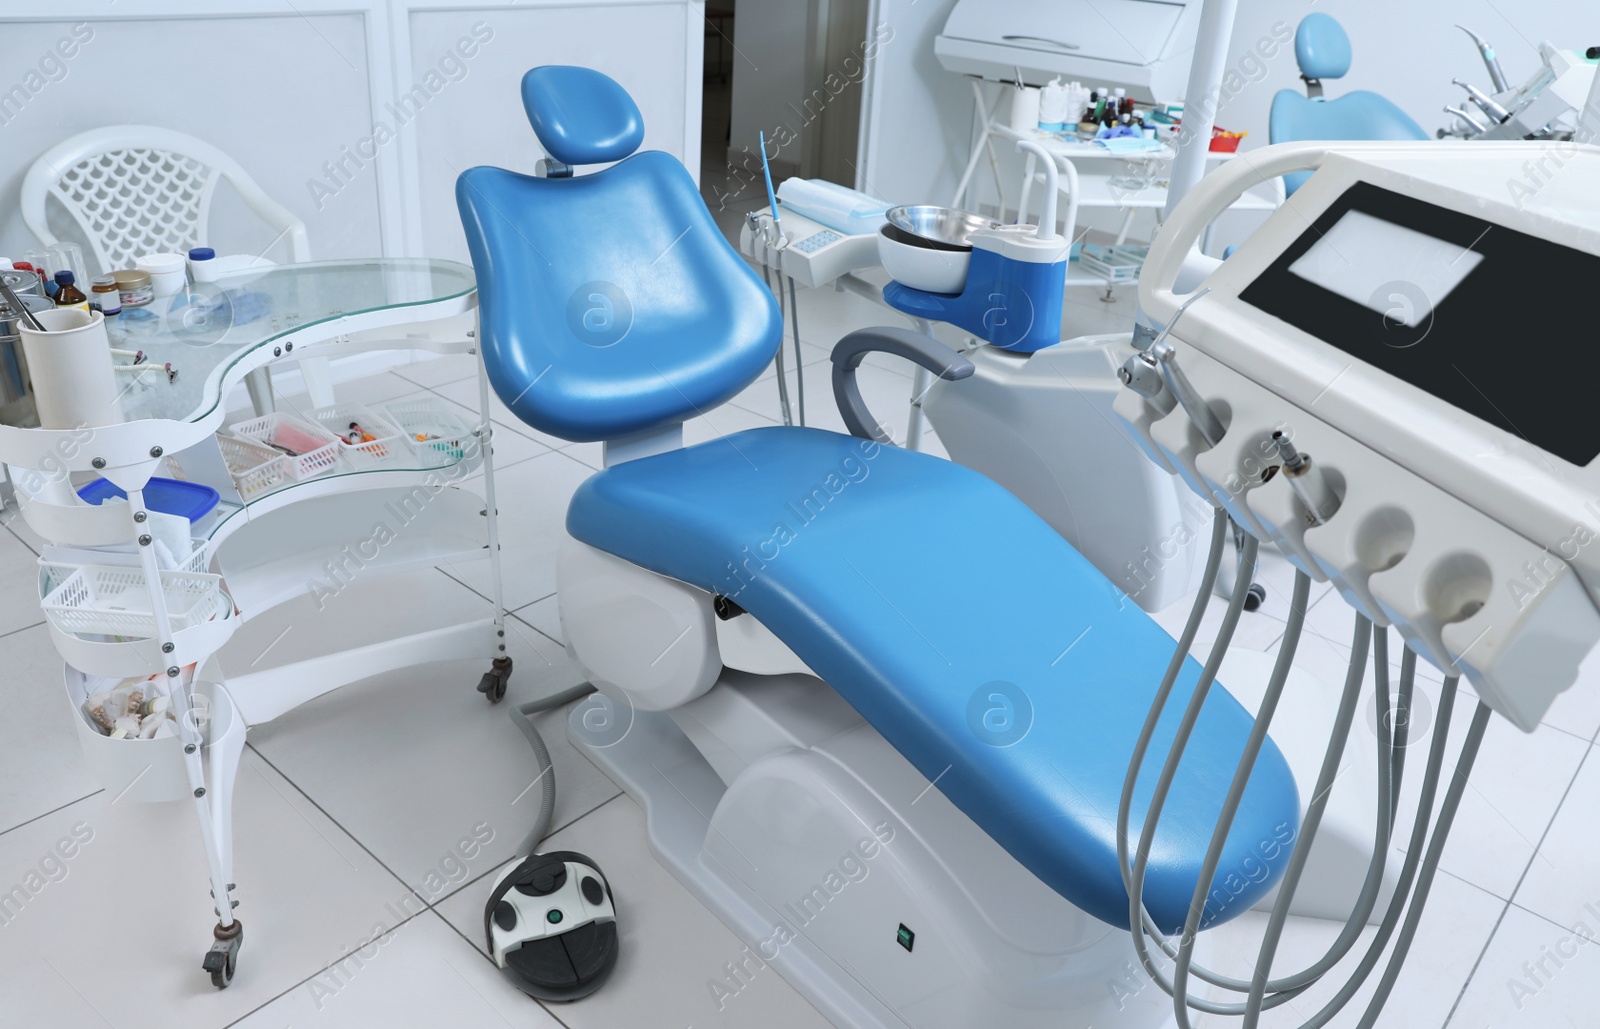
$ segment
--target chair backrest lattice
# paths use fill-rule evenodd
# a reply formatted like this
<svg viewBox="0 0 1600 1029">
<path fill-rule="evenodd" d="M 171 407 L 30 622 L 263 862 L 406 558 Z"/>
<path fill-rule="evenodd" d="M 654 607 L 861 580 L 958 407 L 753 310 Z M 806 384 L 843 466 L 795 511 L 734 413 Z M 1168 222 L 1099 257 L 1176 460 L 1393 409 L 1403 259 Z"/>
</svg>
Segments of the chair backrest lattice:
<svg viewBox="0 0 1600 1029">
<path fill-rule="evenodd" d="M 153 148 L 132 148 L 106 151 L 86 158 L 64 171 L 50 189 L 50 194 L 60 201 L 88 237 L 104 269 L 132 267 L 137 256 L 155 252 L 184 252 L 201 243 L 212 194 L 220 173 L 190 156 Z"/>
<path fill-rule="evenodd" d="M 276 232 L 273 242 L 286 241 L 291 262 L 310 260 L 305 223 L 267 195 L 235 159 L 205 141 L 161 126 L 115 125 L 86 131 L 56 144 L 35 160 L 24 178 L 20 199 L 23 221 L 44 245 L 58 241 L 48 224 L 46 205 L 52 197 L 69 213 L 103 271 L 133 267 L 137 257 L 156 252 L 183 253 L 196 246 L 213 244 L 206 230 L 217 182 L 227 180 L 250 211 Z"/>
</svg>

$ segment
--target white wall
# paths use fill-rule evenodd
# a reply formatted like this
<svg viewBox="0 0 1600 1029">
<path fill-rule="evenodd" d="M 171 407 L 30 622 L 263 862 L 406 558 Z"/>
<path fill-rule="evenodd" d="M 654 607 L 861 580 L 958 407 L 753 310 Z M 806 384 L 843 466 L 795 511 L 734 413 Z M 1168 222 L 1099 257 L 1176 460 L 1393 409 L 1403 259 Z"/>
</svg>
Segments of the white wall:
<svg viewBox="0 0 1600 1029">
<path fill-rule="evenodd" d="M 1350 74 L 1326 85 L 1331 97 L 1353 89 L 1371 89 L 1392 99 L 1430 132 L 1447 121 L 1441 107 L 1462 97 L 1452 76 L 1487 86 L 1487 75 L 1471 41 L 1453 25 L 1463 23 L 1494 42 L 1510 80 L 1520 82 L 1538 67 L 1536 44 L 1547 38 L 1561 46 L 1600 45 L 1600 20 L 1592 0 L 1556 0 L 1513 6 L 1487 0 L 1320 0 L 1315 9 L 1337 17 L 1351 38 L 1354 56 Z M 875 0 L 874 21 L 885 20 L 895 31 L 895 41 L 883 47 L 869 74 L 868 121 L 863 133 L 861 186 L 898 202 L 947 202 L 969 152 L 974 104 L 966 79 L 941 69 L 931 50 L 955 0 Z M 1273 94 L 1283 88 L 1302 89 L 1291 46 L 1260 66 L 1245 54 L 1281 20 L 1292 30 L 1309 8 L 1276 0 L 1240 0 L 1228 65 L 1244 85 L 1220 105 L 1216 121 L 1227 129 L 1249 131 L 1245 148 L 1267 145 L 1267 116 Z M 1007 164 L 1007 192 L 1014 197 L 1020 165 Z M 977 178 L 988 183 L 986 161 Z"/>
<path fill-rule="evenodd" d="M 36 242 L 16 211 L 21 179 L 38 154 L 69 135 L 106 124 L 143 123 L 170 127 L 205 139 L 236 158 L 267 192 L 305 221 L 315 259 L 406 255 L 467 258 L 452 194 L 456 173 L 478 162 L 529 170 L 540 153 L 522 110 L 518 87 L 522 72 L 540 63 L 586 63 L 617 77 L 639 102 L 647 124 L 646 146 L 673 153 L 698 172 L 703 2 L 696 0 L 522 0 L 514 6 L 483 0 L 164 0 L 108 5 L 102 0 L 60 0 L 50 4 L 9 3 L 0 8 L 0 34 L 7 59 L 0 71 L 0 97 L 36 70 L 37 95 L 0 111 L 0 255 L 17 258 Z M 209 242 L 224 253 L 259 252 L 272 238 L 233 197 L 219 194 Z M 93 35 L 64 63 L 46 56 L 76 23 L 86 23 Z M 389 107 L 421 85 L 426 99 L 410 103 L 404 125 Z M 343 161 L 331 178 L 324 165 Z"/>
</svg>

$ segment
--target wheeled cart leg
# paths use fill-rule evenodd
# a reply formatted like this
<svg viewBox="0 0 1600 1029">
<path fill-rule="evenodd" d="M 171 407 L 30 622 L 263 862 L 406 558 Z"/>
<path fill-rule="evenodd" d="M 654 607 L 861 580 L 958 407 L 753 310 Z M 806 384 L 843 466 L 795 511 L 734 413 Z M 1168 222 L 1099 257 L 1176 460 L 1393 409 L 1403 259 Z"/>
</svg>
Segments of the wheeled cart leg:
<svg viewBox="0 0 1600 1029">
<path fill-rule="evenodd" d="M 219 989 L 226 988 L 231 982 L 235 971 L 238 952 L 243 944 L 242 923 L 232 919 L 226 927 L 219 923 L 214 930 L 215 941 L 203 960 L 202 968 L 210 973 L 213 985 Z"/>
<path fill-rule="evenodd" d="M 512 668 L 512 661 L 507 653 L 505 614 L 493 460 L 491 402 L 490 386 L 480 346 L 475 345 L 473 351 L 477 356 L 481 422 L 478 430 L 484 476 L 484 493 L 492 595 L 496 636 L 496 647 L 491 671 L 485 674 L 476 688 L 495 704 L 504 698 Z M 469 334 L 476 340 L 477 332 L 475 327 Z"/>
</svg>

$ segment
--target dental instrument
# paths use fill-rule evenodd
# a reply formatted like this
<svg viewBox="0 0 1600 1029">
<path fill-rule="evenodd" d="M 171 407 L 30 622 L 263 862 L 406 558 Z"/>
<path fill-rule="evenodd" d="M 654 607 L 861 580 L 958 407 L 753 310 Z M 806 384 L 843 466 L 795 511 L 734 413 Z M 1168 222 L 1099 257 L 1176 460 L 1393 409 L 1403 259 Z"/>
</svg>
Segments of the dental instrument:
<svg viewBox="0 0 1600 1029">
<path fill-rule="evenodd" d="M 1467 34 L 1479 51 L 1490 77 L 1495 93 L 1503 93 L 1511 88 L 1492 45 L 1464 26 L 1457 23 L 1456 27 Z"/>
</svg>

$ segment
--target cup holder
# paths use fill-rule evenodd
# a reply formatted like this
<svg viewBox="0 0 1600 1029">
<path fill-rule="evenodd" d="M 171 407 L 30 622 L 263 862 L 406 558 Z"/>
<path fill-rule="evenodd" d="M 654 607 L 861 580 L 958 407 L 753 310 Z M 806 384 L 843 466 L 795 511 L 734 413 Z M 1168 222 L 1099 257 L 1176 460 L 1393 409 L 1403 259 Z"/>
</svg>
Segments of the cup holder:
<svg viewBox="0 0 1600 1029">
<path fill-rule="evenodd" d="M 1354 542 L 1357 559 L 1369 574 L 1385 571 L 1394 567 L 1406 556 L 1415 541 L 1415 527 L 1412 518 L 1404 510 L 1391 506 L 1384 506 L 1370 513 L 1357 529 Z"/>
<path fill-rule="evenodd" d="M 1485 560 L 1476 554 L 1465 552 L 1456 552 L 1441 558 L 1428 572 L 1424 585 L 1424 599 L 1432 616 L 1442 625 L 1464 621 L 1476 614 L 1489 599 L 1493 586 L 1491 569 Z"/>
</svg>

